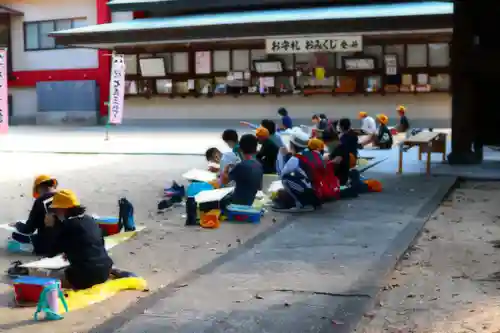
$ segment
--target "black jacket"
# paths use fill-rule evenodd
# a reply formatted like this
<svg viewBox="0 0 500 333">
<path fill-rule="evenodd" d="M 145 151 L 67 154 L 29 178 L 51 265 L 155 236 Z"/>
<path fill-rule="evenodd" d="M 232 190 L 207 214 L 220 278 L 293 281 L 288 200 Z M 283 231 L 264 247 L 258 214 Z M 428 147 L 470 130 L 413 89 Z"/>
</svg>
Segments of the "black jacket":
<svg viewBox="0 0 500 333">
<path fill-rule="evenodd" d="M 278 145 L 274 141 L 270 139 L 266 139 L 261 145 L 261 147 L 256 157 L 261 162 L 263 169 L 264 174 L 276 174 L 276 166 L 279 149 Z"/>
<path fill-rule="evenodd" d="M 64 254 L 69 262 L 71 267 L 78 270 L 91 270 L 97 267 L 112 267 L 113 263 L 105 248 L 103 235 L 95 220 L 90 216 L 84 215 L 68 218 L 61 223 L 61 232 L 50 256 L 54 256 L 60 254 Z"/>
<path fill-rule="evenodd" d="M 51 228 L 46 227 L 44 220 L 50 206 L 55 193 L 45 193 L 35 200 L 29 215 L 28 220 L 24 223 L 20 222 L 16 223 L 15 227 L 19 233 L 27 234 L 31 234 L 37 231 L 37 234 L 31 238 L 34 246 L 34 252 L 38 255 L 44 255 L 50 252 L 50 249 L 58 235 L 59 230 L 58 226 Z"/>
</svg>

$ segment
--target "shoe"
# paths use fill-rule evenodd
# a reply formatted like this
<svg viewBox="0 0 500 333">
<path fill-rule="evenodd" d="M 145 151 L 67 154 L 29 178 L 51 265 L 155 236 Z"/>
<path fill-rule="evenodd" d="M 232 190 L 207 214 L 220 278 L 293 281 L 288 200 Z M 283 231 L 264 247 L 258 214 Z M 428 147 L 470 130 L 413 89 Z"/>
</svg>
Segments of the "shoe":
<svg viewBox="0 0 500 333">
<path fill-rule="evenodd" d="M 294 207 L 288 208 L 279 207 L 273 206 L 271 209 L 276 212 L 291 213 L 299 213 L 312 212 L 318 209 L 311 206 Z"/>
<path fill-rule="evenodd" d="M 12 267 L 10 267 L 7 271 L 7 275 L 12 278 L 15 278 L 21 276 L 25 276 L 29 275 L 29 271 L 27 268 L 20 266 L 24 264 L 20 261 L 15 261 L 11 263 Z"/>
<path fill-rule="evenodd" d="M 178 202 L 181 202 L 183 197 L 185 196 L 185 187 L 178 184 L 177 182 L 173 181 L 172 185 L 170 188 L 166 188 L 164 189 L 164 193 L 165 197 L 172 197 L 172 198 L 176 197 L 177 201 L 180 197 L 180 201 Z"/>
<path fill-rule="evenodd" d="M 161 211 L 169 208 L 173 206 L 173 200 L 171 199 L 164 199 L 159 202 L 157 207 L 158 211 Z"/>
</svg>

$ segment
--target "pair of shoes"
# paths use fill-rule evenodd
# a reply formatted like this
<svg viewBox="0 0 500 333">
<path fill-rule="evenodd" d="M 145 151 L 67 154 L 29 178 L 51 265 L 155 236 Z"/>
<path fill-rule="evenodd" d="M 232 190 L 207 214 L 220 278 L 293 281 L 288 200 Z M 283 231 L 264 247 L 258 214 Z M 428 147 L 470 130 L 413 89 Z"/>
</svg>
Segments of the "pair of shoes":
<svg viewBox="0 0 500 333">
<path fill-rule="evenodd" d="M 183 197 L 185 196 L 185 187 L 178 184 L 177 182 L 173 181 L 172 186 L 169 188 L 165 188 L 164 191 L 164 196 L 169 198 L 176 199 L 180 199 L 179 203 L 180 202 L 181 202 Z"/>
</svg>

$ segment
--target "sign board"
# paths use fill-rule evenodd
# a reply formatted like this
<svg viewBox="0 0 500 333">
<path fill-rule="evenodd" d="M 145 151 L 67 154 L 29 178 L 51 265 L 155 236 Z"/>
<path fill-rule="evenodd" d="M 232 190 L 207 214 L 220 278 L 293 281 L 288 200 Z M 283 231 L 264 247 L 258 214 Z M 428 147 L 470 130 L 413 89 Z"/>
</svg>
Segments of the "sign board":
<svg viewBox="0 0 500 333">
<path fill-rule="evenodd" d="M 375 67 L 375 60 L 371 58 L 349 58 L 343 57 L 344 63 L 344 68 L 347 70 L 373 70 Z"/>
<path fill-rule="evenodd" d="M 385 68 L 386 70 L 386 75 L 390 76 L 391 75 L 397 75 L 398 73 L 398 60 L 397 55 L 393 54 L 386 54 L 384 57 Z"/>
<path fill-rule="evenodd" d="M 344 36 L 346 37 L 338 36 L 326 37 L 321 37 L 284 38 L 266 39 L 266 54 L 286 54 L 307 53 L 330 52 L 361 52 L 363 49 L 362 40 L 362 36 Z"/>
<path fill-rule="evenodd" d="M 195 53 L 195 70 L 196 74 L 209 74 L 212 72 L 211 65 L 212 61 L 211 56 L 211 52 L 209 51 L 201 51 Z"/>
<path fill-rule="evenodd" d="M 124 104 L 125 82 L 125 62 L 124 55 L 119 55 L 113 54 L 112 60 L 110 86 L 109 118 L 109 124 L 121 124 L 123 119 Z"/>
<path fill-rule="evenodd" d="M 8 124 L 9 111 L 8 94 L 8 84 L 7 49 L 2 49 L 4 50 L 0 50 L 0 133 L 7 133 L 9 125 Z"/>
</svg>

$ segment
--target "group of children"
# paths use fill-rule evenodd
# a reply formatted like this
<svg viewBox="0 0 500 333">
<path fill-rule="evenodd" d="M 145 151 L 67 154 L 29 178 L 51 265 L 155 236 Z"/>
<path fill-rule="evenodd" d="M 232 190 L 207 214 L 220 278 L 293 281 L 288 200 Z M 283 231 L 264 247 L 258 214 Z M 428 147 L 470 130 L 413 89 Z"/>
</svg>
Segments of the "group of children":
<svg viewBox="0 0 500 333">
<path fill-rule="evenodd" d="M 360 177 L 354 169 L 358 158 L 358 150 L 369 144 L 382 149 L 390 149 L 393 144 L 393 132 L 407 132 L 410 127 L 404 106 L 399 106 L 397 110 L 400 116 L 400 123 L 392 131 L 388 126 L 389 118 L 384 114 L 377 115 L 375 120 L 365 112 L 360 112 L 359 117 L 362 122 L 361 131 L 353 130 L 350 119 L 345 118 L 332 122 L 323 114 L 313 115 L 312 120 L 315 127 L 311 136 L 292 124 L 292 119 L 284 108 L 278 109 L 278 114 L 281 118 L 281 125 L 277 127 L 274 121 L 267 119 L 262 120 L 259 126 L 244 122 L 240 123 L 255 129 L 255 134 L 246 134 L 239 138 L 237 132 L 231 129 L 225 130 L 222 135 L 223 141 L 231 148 L 230 152 L 222 154 L 217 148 L 209 148 L 206 153 L 207 161 L 220 165 L 217 180 L 211 183 L 216 188 L 230 185 L 235 186 L 232 203 L 251 206 L 257 193 L 262 187 L 263 174 L 278 174 L 284 189 L 279 191 L 274 201 L 273 210 L 313 210 L 321 207 L 322 202 L 340 197 L 340 187 L 348 185 L 351 190 Z M 285 147 L 280 135 L 282 130 L 288 130 L 290 141 L 289 147 Z M 366 135 L 365 139 L 359 143 L 359 135 Z"/>
<path fill-rule="evenodd" d="M 216 148 L 211 148 L 206 151 L 206 161 L 219 165 L 218 172 L 217 180 L 210 183 L 216 188 L 233 185 L 235 189 L 232 199 L 232 204 L 252 205 L 256 194 L 262 187 L 263 174 L 275 174 L 279 176 L 283 186 L 283 190 L 279 191 L 275 198 L 273 210 L 311 210 L 318 209 L 324 201 L 338 198 L 340 194 L 340 186 L 345 186 L 349 183 L 351 169 L 355 166 L 358 155 L 358 135 L 352 130 L 350 120 L 346 118 L 339 120 L 335 125 L 336 129 L 327 134 L 327 124 L 321 138 L 311 137 L 301 129 L 296 127 L 288 130 L 290 142 L 289 147 L 285 146 L 273 120 L 264 119 L 259 126 L 243 123 L 255 129 L 255 134 L 246 134 L 239 138 L 237 132 L 231 129 L 225 130 L 222 135 L 222 139 L 232 150 L 223 154 Z M 338 139 L 338 143 L 326 152 L 325 142 L 334 137 Z"/>
<path fill-rule="evenodd" d="M 380 149 L 391 149 L 393 144 L 393 133 L 407 133 L 410 128 L 410 124 L 406 114 L 406 110 L 405 106 L 401 105 L 397 107 L 397 112 L 399 116 L 399 123 L 391 131 L 388 126 L 389 118 L 383 114 L 378 114 L 375 120 L 365 112 L 359 112 L 359 118 L 362 123 L 361 129 L 363 133 L 367 135 L 367 139 L 360 143 L 360 148 L 370 144 Z"/>
<path fill-rule="evenodd" d="M 32 244 L 36 255 L 50 257 L 61 254 L 69 261 L 69 267 L 64 270 L 64 275 L 60 276 L 63 288 L 68 288 L 77 290 L 90 288 L 94 285 L 107 281 L 110 275 L 113 263 L 106 250 L 102 233 L 94 218 L 86 214 L 86 210 L 72 190 L 57 189 L 58 181 L 53 177 L 46 175 L 41 175 L 35 178 L 33 186 L 33 196 L 35 200 L 28 218 L 27 222 L 19 222 L 11 224 L 16 230 L 12 235 L 13 239 L 21 243 Z"/>
</svg>

